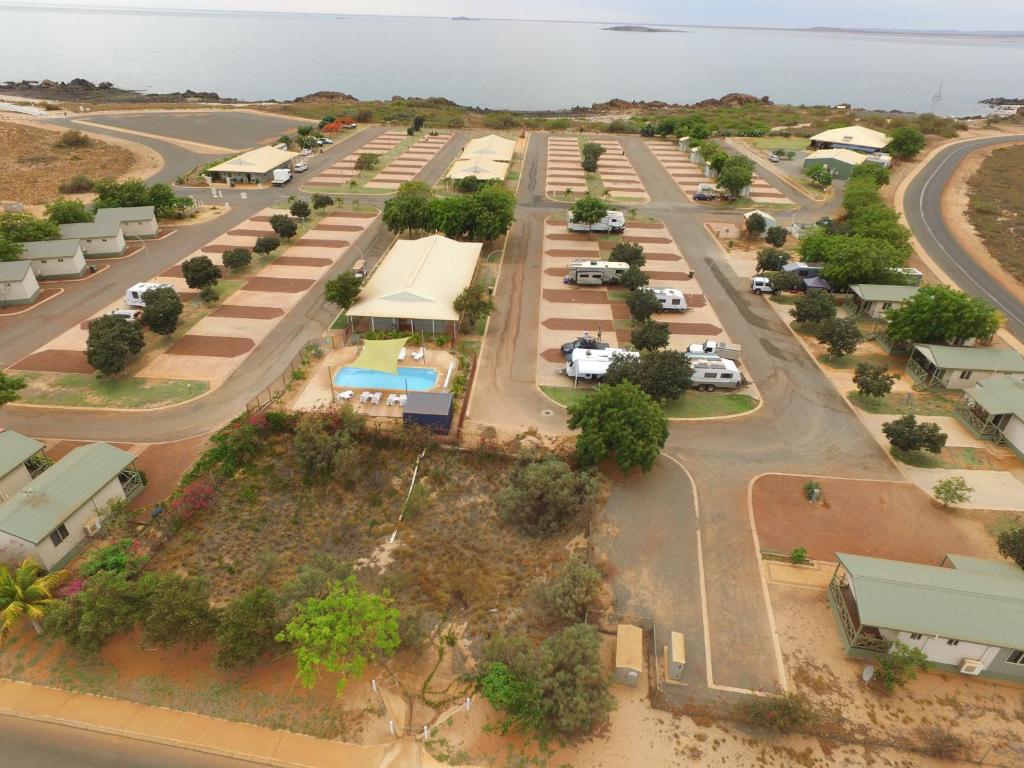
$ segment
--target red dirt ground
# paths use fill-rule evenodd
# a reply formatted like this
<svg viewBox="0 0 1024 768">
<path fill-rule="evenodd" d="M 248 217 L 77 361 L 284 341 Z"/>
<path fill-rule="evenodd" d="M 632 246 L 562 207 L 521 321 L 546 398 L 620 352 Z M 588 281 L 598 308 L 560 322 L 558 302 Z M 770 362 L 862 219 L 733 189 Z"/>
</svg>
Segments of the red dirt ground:
<svg viewBox="0 0 1024 768">
<path fill-rule="evenodd" d="M 334 212 L 329 218 L 374 218 L 378 214 L 375 212 L 366 212 L 346 211 L 344 212 Z"/>
<path fill-rule="evenodd" d="M 273 307 L 267 307 L 236 305 L 230 305 L 226 304 L 219 307 L 209 314 L 212 317 L 227 317 L 251 319 L 272 319 L 285 315 L 284 310 Z"/>
<path fill-rule="evenodd" d="M 691 279 L 688 272 L 656 271 L 650 271 L 644 270 L 651 280 L 667 280 L 686 281 Z"/>
<path fill-rule="evenodd" d="M 185 335 L 169 348 L 165 354 L 215 357 L 237 357 L 250 351 L 255 345 L 251 339 L 238 337 L 227 337 L 192 335 Z"/>
<path fill-rule="evenodd" d="M 27 311 L 32 306 L 36 305 L 42 301 L 60 292 L 60 288 L 42 288 L 37 298 L 33 305 L 14 305 L 7 307 L 0 308 L 0 316 L 16 314 Z"/>
<path fill-rule="evenodd" d="M 613 324 L 612 320 L 602 320 L 571 318 L 547 318 L 541 323 L 546 327 L 553 330 L 580 331 L 586 330 L 593 332 L 599 330 L 608 332 L 613 330 Z"/>
<path fill-rule="evenodd" d="M 357 225 L 337 224 L 326 224 L 322 222 L 315 227 L 319 230 L 332 231 L 340 231 L 357 232 L 362 230 L 362 227 Z"/>
<path fill-rule="evenodd" d="M 273 230 L 249 229 L 232 229 L 234 230 L 229 230 L 227 234 L 233 236 L 245 236 L 260 237 L 273 235 Z"/>
<path fill-rule="evenodd" d="M 137 459 L 137 466 L 146 473 L 147 485 L 141 494 L 133 500 L 133 507 L 148 507 L 165 500 L 175 488 L 184 472 L 190 467 L 204 447 L 207 440 L 206 436 L 200 436 L 177 442 L 156 444 L 146 447 Z"/>
<path fill-rule="evenodd" d="M 623 302 L 613 302 L 611 305 L 611 310 L 613 318 L 617 320 L 627 320 L 631 319 L 631 313 L 627 305 Z"/>
<path fill-rule="evenodd" d="M 257 276 L 249 280 L 241 290 L 249 291 L 264 292 L 298 293 L 309 288 L 316 282 L 312 280 L 293 278 L 259 277 Z"/>
<path fill-rule="evenodd" d="M 560 349 L 546 349 L 541 354 L 542 359 L 548 362 L 555 363 L 564 363 L 564 357 Z"/>
<path fill-rule="evenodd" d="M 546 236 L 546 239 L 557 241 L 586 242 L 592 242 L 592 237 L 586 234 L 570 233 L 554 233 Z"/>
<path fill-rule="evenodd" d="M 180 264 L 175 264 L 177 265 L 173 265 L 159 274 L 158 277 L 183 277 L 182 269 Z"/>
<path fill-rule="evenodd" d="M 230 250 L 240 247 L 236 245 L 208 244 L 199 249 L 204 253 L 224 253 Z"/>
<path fill-rule="evenodd" d="M 545 250 L 545 255 L 556 257 L 568 257 L 572 259 L 594 259 L 597 255 L 593 251 L 587 250 L 557 249 Z"/>
<path fill-rule="evenodd" d="M 350 245 L 349 241 L 343 240 L 330 240 L 306 238 L 301 238 L 294 244 L 308 247 L 341 248 Z"/>
<path fill-rule="evenodd" d="M 325 259 L 313 257 L 282 256 L 274 260 L 274 265 L 295 266 L 304 266 L 317 267 L 328 266 L 334 263 L 329 259 Z"/>
<path fill-rule="evenodd" d="M 722 333 L 722 329 L 714 325 L 705 323 L 686 323 L 668 322 L 670 333 L 677 334 L 686 334 L 704 336 L 713 336 Z M 658 317 L 661 318 L 664 313 L 660 313 Z"/>
<path fill-rule="evenodd" d="M 754 482 L 752 498 L 756 528 L 761 548 L 787 553 L 800 546 L 807 547 L 811 559 L 834 561 L 836 552 L 840 552 L 937 565 L 947 552 L 991 557 L 992 544 L 980 526 L 963 518 L 955 511 L 943 510 L 920 489 L 911 483 L 819 478 L 825 506 L 811 504 L 804 499 L 802 485 L 812 477 L 768 475 Z"/>
<path fill-rule="evenodd" d="M 707 302 L 706 297 L 702 294 L 684 294 L 688 306 L 692 308 L 698 308 L 706 306 Z"/>
<path fill-rule="evenodd" d="M 52 349 L 33 353 L 23 358 L 10 367 L 17 370 L 54 372 L 59 373 L 72 373 L 91 374 L 95 372 L 94 368 L 87 362 L 85 352 L 78 350 L 60 350 Z"/>
<path fill-rule="evenodd" d="M 556 303 L 599 304 L 608 304 L 612 302 L 603 291 L 598 290 L 590 291 L 565 289 L 567 290 L 549 289 L 543 289 L 543 298 Z M 558 274 L 558 270 L 546 270 L 549 274 L 554 273 Z"/>
<path fill-rule="evenodd" d="M 45 449 L 46 456 L 54 461 L 57 461 L 66 456 L 73 449 L 90 443 L 86 441 L 62 440 Z M 132 446 L 131 444 L 121 443 L 111 443 L 116 447 L 122 450 L 128 451 Z"/>
</svg>

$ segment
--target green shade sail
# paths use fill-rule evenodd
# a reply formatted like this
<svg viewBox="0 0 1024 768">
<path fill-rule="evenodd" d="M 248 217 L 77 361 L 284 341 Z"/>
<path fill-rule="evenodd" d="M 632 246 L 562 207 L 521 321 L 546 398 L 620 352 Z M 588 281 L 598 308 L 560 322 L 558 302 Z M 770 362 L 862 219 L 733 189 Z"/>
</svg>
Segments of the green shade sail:
<svg viewBox="0 0 1024 768">
<path fill-rule="evenodd" d="M 368 340 L 364 341 L 362 350 L 352 366 L 377 371 L 393 375 L 397 374 L 398 355 L 410 337 L 404 337 L 396 339 L 376 340 Z"/>
</svg>

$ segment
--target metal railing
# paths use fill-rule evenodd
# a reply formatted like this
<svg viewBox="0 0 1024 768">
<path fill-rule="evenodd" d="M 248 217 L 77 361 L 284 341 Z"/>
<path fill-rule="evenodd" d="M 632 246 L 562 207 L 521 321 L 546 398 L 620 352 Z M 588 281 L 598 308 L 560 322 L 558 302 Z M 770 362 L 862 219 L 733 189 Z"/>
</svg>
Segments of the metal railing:
<svg viewBox="0 0 1024 768">
<path fill-rule="evenodd" d="M 1005 436 L 1001 429 L 991 421 L 991 415 L 987 414 L 990 419 L 985 419 L 975 411 L 973 401 L 962 399 L 955 404 L 955 414 L 982 439 L 988 439 L 998 444 L 1002 444 L 1006 442 Z"/>
<path fill-rule="evenodd" d="M 145 483 L 140 472 L 132 468 L 121 471 L 117 477 L 125 494 L 126 498 L 131 498 L 144 487 Z"/>
<path fill-rule="evenodd" d="M 919 363 L 913 359 L 909 359 L 906 365 L 906 373 L 917 383 L 926 388 L 941 386 L 941 382 L 936 379 L 936 374 L 927 370 Z"/>
<path fill-rule="evenodd" d="M 320 337 L 307 342 L 285 366 L 281 373 L 269 384 L 249 401 L 246 406 L 246 413 L 255 413 L 266 409 L 286 392 L 293 382 L 297 380 L 296 371 L 302 371 L 313 355 L 315 349 L 321 350 L 328 345 L 332 345 L 331 337 Z"/>
<path fill-rule="evenodd" d="M 843 577 L 833 578 L 829 585 L 830 601 L 839 619 L 848 643 L 852 647 L 871 651 L 888 652 L 891 643 L 883 638 L 865 634 L 864 628 L 855 623 L 850 613 L 842 590 L 845 583 Z"/>
</svg>

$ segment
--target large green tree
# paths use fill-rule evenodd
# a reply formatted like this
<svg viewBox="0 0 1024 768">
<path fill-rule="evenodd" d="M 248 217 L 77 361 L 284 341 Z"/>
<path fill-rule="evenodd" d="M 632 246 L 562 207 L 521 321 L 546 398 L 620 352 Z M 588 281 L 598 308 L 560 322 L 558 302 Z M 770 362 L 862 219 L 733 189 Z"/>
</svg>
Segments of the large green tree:
<svg viewBox="0 0 1024 768">
<path fill-rule="evenodd" d="M 661 303 L 656 294 L 648 288 L 641 287 L 631 292 L 627 298 L 626 303 L 634 320 L 641 323 L 646 321 L 661 310 Z"/>
<path fill-rule="evenodd" d="M 347 311 L 355 302 L 362 288 L 363 280 L 354 273 L 349 270 L 328 281 L 325 285 L 324 294 L 325 299 L 339 307 L 343 311 Z"/>
<path fill-rule="evenodd" d="M 170 287 L 163 287 L 147 291 L 144 295 L 145 306 L 142 311 L 141 319 L 142 323 L 155 333 L 162 335 L 171 335 L 176 331 L 179 319 L 183 309 L 183 305 L 176 291 Z"/>
<path fill-rule="evenodd" d="M 568 428 L 581 430 L 576 441 L 576 452 L 582 464 L 591 466 L 613 455 L 623 473 L 635 467 L 649 471 L 668 437 L 668 422 L 660 406 L 638 386 L 628 381 L 615 385 L 601 384 L 585 397 L 568 407 Z"/>
<path fill-rule="evenodd" d="M 243 247 L 238 247 L 227 251 L 222 254 L 222 262 L 225 267 L 235 272 L 246 268 L 251 264 L 252 258 L 250 250 Z"/>
<path fill-rule="evenodd" d="M 863 339 L 855 317 L 839 318 L 833 317 L 825 320 L 819 324 L 815 335 L 817 340 L 827 347 L 829 358 L 835 358 L 853 354 Z"/>
<path fill-rule="evenodd" d="M 890 143 L 887 148 L 888 153 L 899 159 L 908 160 L 915 158 L 925 146 L 925 137 L 918 129 L 908 126 L 899 126 L 892 131 Z"/>
<path fill-rule="evenodd" d="M 790 313 L 798 323 L 820 323 L 826 320 L 836 317 L 837 309 L 831 294 L 822 290 L 811 290 L 797 298 L 793 308 Z"/>
<path fill-rule="evenodd" d="M 933 422 L 917 422 L 916 417 L 911 413 L 889 422 L 885 422 L 882 427 L 883 432 L 893 447 L 906 452 L 922 450 L 937 454 L 941 452 L 946 442 L 948 436 L 942 432 L 938 424 Z"/>
<path fill-rule="evenodd" d="M 488 292 L 481 285 L 472 285 L 464 289 L 456 298 L 453 303 L 453 308 L 460 314 L 464 326 L 471 329 L 481 320 L 485 319 L 493 313 L 495 306 Z"/>
<path fill-rule="evenodd" d="M 586 194 L 574 203 L 571 210 L 573 222 L 592 225 L 600 221 L 607 215 L 608 209 L 607 204 L 603 201 L 588 194 Z"/>
<path fill-rule="evenodd" d="M 995 308 L 985 300 L 939 284 L 922 286 L 914 296 L 900 307 L 886 312 L 889 323 L 886 334 L 893 340 L 899 342 L 951 345 L 961 345 L 972 339 L 987 339 L 993 336 L 1003 322 L 1003 318 Z"/>
<path fill-rule="evenodd" d="M 184 260 L 181 264 L 182 274 L 189 288 L 198 289 L 216 284 L 222 276 L 221 268 L 213 263 L 209 256 L 200 255 Z"/>
<path fill-rule="evenodd" d="M 18 391 L 25 388 L 27 384 L 26 380 L 21 377 L 13 376 L 0 372 L 0 407 L 8 403 L 16 401 L 20 398 Z"/>
<path fill-rule="evenodd" d="M 6 638 L 22 620 L 27 619 L 33 624 L 37 631 L 41 631 L 42 623 L 47 613 L 56 602 L 55 592 L 68 578 L 67 572 L 60 570 L 44 574 L 41 565 L 31 557 L 27 557 L 12 571 L 6 564 L 0 563 L 0 641 Z"/>
<path fill-rule="evenodd" d="M 110 315 L 105 315 L 90 321 L 88 328 L 88 336 L 86 344 L 86 357 L 90 365 L 105 375 L 110 376 L 124 371 L 130 359 L 141 351 L 144 345 L 144 337 L 141 325 L 123 318 Z"/>
<path fill-rule="evenodd" d="M 517 462 L 509 476 L 508 485 L 495 496 L 499 513 L 506 519 L 530 535 L 549 535 L 560 530 L 581 511 L 586 507 L 597 488 L 597 481 L 591 472 L 575 472 L 565 461 L 550 453 L 538 459 L 534 457 L 523 457 Z"/>
<path fill-rule="evenodd" d="M 645 266 L 646 262 L 646 258 L 642 244 L 623 241 L 615 244 L 609 255 L 608 260 L 627 263 L 631 267 L 639 269 Z"/>
<path fill-rule="evenodd" d="M 631 342 L 637 350 L 651 350 L 662 349 L 668 346 L 670 339 L 670 329 L 668 324 L 650 320 L 646 320 L 631 331 Z"/>
<path fill-rule="evenodd" d="M 275 636 L 280 630 L 278 598 L 269 588 L 257 586 L 231 601 L 224 609 L 216 630 L 216 644 L 215 663 L 220 667 L 226 669 L 251 666 L 275 645 Z"/>
<path fill-rule="evenodd" d="M 846 236 L 839 235 L 829 237 L 830 243 L 821 274 L 835 290 L 841 290 L 858 283 L 875 284 L 891 284 L 901 282 L 902 278 L 895 270 L 905 265 L 907 259 L 897 248 L 887 241 L 859 236 Z"/>
<path fill-rule="evenodd" d="M 94 214 L 79 200 L 62 198 L 58 198 L 47 205 L 45 211 L 47 218 L 52 222 L 59 225 L 63 224 L 93 222 Z"/>
<path fill-rule="evenodd" d="M 289 239 L 297 233 L 298 229 L 298 224 L 296 220 L 285 214 L 275 214 L 270 217 L 269 224 L 277 236 L 284 239 Z"/>
<path fill-rule="evenodd" d="M 58 224 L 47 219 L 40 219 L 25 213 L 3 212 L 0 216 L 0 237 L 11 243 L 17 243 L 59 239 L 61 237 Z"/>
<path fill-rule="evenodd" d="M 581 164 L 583 169 L 588 172 L 596 172 L 598 169 L 598 164 L 601 156 L 607 151 L 601 144 L 594 142 L 587 142 L 582 147 L 581 152 L 582 160 Z"/>
<path fill-rule="evenodd" d="M 397 234 L 405 231 L 411 235 L 414 231 L 424 231 L 430 229 L 432 224 L 431 207 L 434 192 L 424 182 L 404 182 L 394 197 L 385 203 L 382 219 L 389 231 Z"/>
<path fill-rule="evenodd" d="M 397 650 L 399 643 L 398 627 L 399 613 L 388 594 L 378 595 L 361 590 L 353 576 L 333 584 L 323 598 L 309 598 L 299 606 L 294 616 L 277 636 L 277 641 L 293 645 L 297 661 L 297 677 L 306 688 L 313 688 L 323 670 L 338 675 L 337 688 L 340 695 L 351 676 L 360 677 L 368 662 L 389 657 Z"/>
<path fill-rule="evenodd" d="M 516 203 L 514 194 L 502 185 L 492 184 L 484 187 L 469 197 L 471 216 L 468 234 L 469 239 L 475 242 L 490 242 L 505 234 L 513 223 Z"/>
<path fill-rule="evenodd" d="M 752 161 L 745 157 L 739 156 L 732 156 L 726 160 L 716 180 L 719 187 L 725 190 L 734 198 L 739 197 L 746 188 L 750 187 L 753 181 L 754 166 Z"/>
<path fill-rule="evenodd" d="M 614 359 L 609 366 L 605 379 L 606 384 L 613 385 L 625 382 L 631 382 L 639 387 L 648 395 L 658 401 L 672 400 L 681 397 L 692 384 L 693 369 L 683 353 L 673 350 L 652 350 L 643 352 L 638 358 L 621 356 Z"/>
<path fill-rule="evenodd" d="M 252 250 L 255 252 L 264 255 L 268 254 L 280 247 L 280 239 L 276 236 L 265 236 L 257 238 Z"/>
</svg>

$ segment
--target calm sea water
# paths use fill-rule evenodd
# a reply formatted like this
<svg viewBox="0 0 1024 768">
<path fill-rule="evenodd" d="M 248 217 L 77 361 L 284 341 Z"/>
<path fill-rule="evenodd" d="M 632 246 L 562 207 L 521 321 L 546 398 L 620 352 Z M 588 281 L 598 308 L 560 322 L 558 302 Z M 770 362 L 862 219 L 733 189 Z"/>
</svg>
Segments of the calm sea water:
<svg viewBox="0 0 1024 768">
<path fill-rule="evenodd" d="M 984 112 L 978 101 L 989 96 L 1024 97 L 1024 39 L 978 39 L 692 28 L 685 32 L 648 34 L 605 31 L 600 24 L 364 17 L 202 15 L 0 9 L 0 80 L 83 78 L 152 91 L 206 90 L 243 99 L 287 99 L 319 90 L 340 90 L 368 100 L 396 96 L 444 96 L 466 105 L 520 109 L 558 109 L 617 98 L 687 103 L 736 91 L 769 96 L 779 103 L 826 104 L 845 102 L 869 108 L 929 111 L 941 83 L 943 98 L 934 111 L 957 116 Z"/>
</svg>

